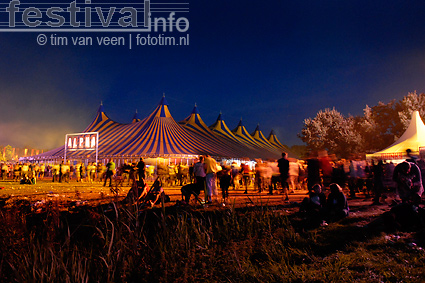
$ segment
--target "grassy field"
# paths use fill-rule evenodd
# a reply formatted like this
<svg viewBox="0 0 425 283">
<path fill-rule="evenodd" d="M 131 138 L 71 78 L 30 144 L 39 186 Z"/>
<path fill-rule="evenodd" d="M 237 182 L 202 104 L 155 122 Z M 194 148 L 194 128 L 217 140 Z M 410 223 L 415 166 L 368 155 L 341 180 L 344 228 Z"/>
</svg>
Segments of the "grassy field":
<svg viewBox="0 0 425 283">
<path fill-rule="evenodd" d="M 180 206 L 175 202 L 180 198 L 179 187 L 165 189 L 172 201 L 163 208 L 159 205 L 144 210 L 134 205 L 125 205 L 120 201 L 126 194 L 126 187 L 117 199 L 110 191 L 99 184 L 74 183 L 66 184 L 39 182 L 35 185 L 20 185 L 16 183 L 0 181 L 2 203 L 0 213 L 0 276 L 3 282 L 272 282 L 424 282 L 425 271 L 424 230 L 422 226 L 398 231 L 389 231 L 380 226 L 370 229 L 366 225 L 390 209 L 388 205 L 371 206 L 369 200 L 362 198 L 350 201 L 351 213 L 349 217 L 326 226 L 313 229 L 305 229 L 302 217 L 298 214 L 296 204 L 306 194 L 301 192 L 290 196 L 292 202 L 284 202 L 280 194 L 270 198 L 252 191 L 247 196 L 237 191 L 231 191 L 231 199 L 225 207 L 218 202 L 209 207 Z"/>
</svg>

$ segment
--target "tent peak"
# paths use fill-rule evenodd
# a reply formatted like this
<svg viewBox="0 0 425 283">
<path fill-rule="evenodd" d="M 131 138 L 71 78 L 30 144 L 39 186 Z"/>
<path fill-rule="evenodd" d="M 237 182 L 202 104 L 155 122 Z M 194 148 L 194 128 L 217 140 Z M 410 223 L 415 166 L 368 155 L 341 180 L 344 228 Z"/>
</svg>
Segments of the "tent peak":
<svg viewBox="0 0 425 283">
<path fill-rule="evenodd" d="M 102 101 L 99 107 L 97 112 L 100 113 L 106 112 L 104 110 L 104 108 Z"/>
<path fill-rule="evenodd" d="M 168 103 L 165 97 L 165 92 L 159 104 L 160 105 L 167 105 L 168 107 Z"/>
<path fill-rule="evenodd" d="M 222 113 L 221 110 L 217 119 L 217 121 L 221 121 L 222 119 Z"/>
<path fill-rule="evenodd" d="M 199 111 L 198 111 L 196 103 L 195 104 L 195 105 L 192 111 L 192 114 L 199 114 Z"/>
<path fill-rule="evenodd" d="M 136 108 L 136 111 L 133 117 L 132 122 L 132 123 L 139 122 L 141 120 L 137 110 Z"/>
</svg>

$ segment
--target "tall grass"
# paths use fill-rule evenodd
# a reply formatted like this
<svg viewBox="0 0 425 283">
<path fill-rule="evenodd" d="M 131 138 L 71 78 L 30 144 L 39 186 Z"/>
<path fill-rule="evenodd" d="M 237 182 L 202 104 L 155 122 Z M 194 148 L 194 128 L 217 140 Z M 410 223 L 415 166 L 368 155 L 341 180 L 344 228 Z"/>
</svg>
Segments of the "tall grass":
<svg viewBox="0 0 425 283">
<path fill-rule="evenodd" d="M 348 281 L 377 282 L 387 279 L 395 282 L 400 279 L 411 283 L 420 276 L 425 257 L 418 249 L 409 260 L 408 254 L 413 254 L 406 243 L 388 248 L 383 235 L 376 235 L 364 242 L 359 241 L 363 237 L 352 235 L 362 233 L 358 227 L 341 227 L 339 224 L 299 235 L 283 211 L 260 207 L 238 210 L 233 207 L 214 211 L 195 211 L 173 208 L 167 210 L 165 215 L 162 209 L 139 211 L 137 206 L 118 207 L 114 204 L 108 207 L 89 208 L 75 213 L 58 211 L 47 213 L 35 226 L 27 222 L 35 220 L 18 211 L 4 211 L 0 213 L 0 225 L 4 228 L 0 236 L 0 276 L 4 282 L 216 282 L 344 282 Z M 407 263 L 396 260 L 400 256 L 418 271 L 402 267 Z M 392 274 L 389 266 L 399 274 Z M 382 265 L 381 259 L 386 259 L 386 265 Z"/>
</svg>

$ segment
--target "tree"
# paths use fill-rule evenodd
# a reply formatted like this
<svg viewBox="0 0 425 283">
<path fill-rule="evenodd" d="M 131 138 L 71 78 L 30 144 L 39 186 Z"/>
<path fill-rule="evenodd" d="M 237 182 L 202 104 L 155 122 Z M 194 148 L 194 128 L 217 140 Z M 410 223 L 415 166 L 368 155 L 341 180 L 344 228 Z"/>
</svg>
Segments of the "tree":
<svg viewBox="0 0 425 283">
<path fill-rule="evenodd" d="M 399 101 L 393 100 L 388 103 L 379 102 L 376 106 L 370 107 L 366 105 L 363 116 L 350 117 L 346 118 L 340 113 L 334 109 L 330 109 L 320 110 L 314 119 L 305 119 L 303 128 L 301 132 L 298 136 L 306 143 L 309 150 L 315 150 L 326 149 L 329 153 L 334 153 L 341 157 L 347 156 L 351 153 L 369 153 L 381 150 L 389 146 L 401 136 L 409 125 L 413 111 L 418 110 L 421 117 L 425 117 L 425 93 L 417 94 L 415 91 L 407 94 L 403 99 Z"/>
<path fill-rule="evenodd" d="M 355 129 L 356 122 L 354 117 L 345 118 L 341 113 L 334 109 L 326 109 L 319 111 L 314 119 L 309 118 L 304 120 L 304 126 L 299 136 L 307 145 L 309 150 L 316 151 L 325 149 L 330 153 L 335 154 L 340 157 L 347 157 L 352 153 L 358 153 L 361 148 L 360 146 L 362 137 Z"/>
<path fill-rule="evenodd" d="M 415 90 L 413 93 L 409 92 L 408 95 L 403 98 L 398 104 L 398 110 L 399 108 L 398 115 L 399 116 L 402 126 L 403 126 L 402 131 L 406 130 L 410 123 L 412 112 L 417 111 L 419 111 L 419 113 L 421 117 L 425 117 L 425 94 L 423 93 L 422 93 L 418 95 Z"/>
<path fill-rule="evenodd" d="M 362 135 L 362 151 L 368 153 L 375 152 L 387 147 L 395 141 L 396 133 L 400 132 L 401 125 L 397 110 L 395 108 L 395 101 L 391 101 L 390 103 L 386 104 L 379 102 L 378 105 L 371 108 L 367 104 L 364 110 L 364 116 L 356 118 L 358 122 L 356 130 Z"/>
<path fill-rule="evenodd" d="M 410 122 L 413 111 L 418 110 L 421 116 L 425 118 L 425 94 L 418 95 L 416 92 L 409 93 L 401 100 L 397 102 L 393 100 L 387 104 L 379 101 L 378 105 L 371 108 L 367 106 L 364 112 L 364 117 L 361 118 L 363 127 L 361 131 L 365 141 L 365 145 L 364 146 L 365 152 L 373 152 L 384 149 L 389 146 L 399 138 L 406 130 Z"/>
</svg>

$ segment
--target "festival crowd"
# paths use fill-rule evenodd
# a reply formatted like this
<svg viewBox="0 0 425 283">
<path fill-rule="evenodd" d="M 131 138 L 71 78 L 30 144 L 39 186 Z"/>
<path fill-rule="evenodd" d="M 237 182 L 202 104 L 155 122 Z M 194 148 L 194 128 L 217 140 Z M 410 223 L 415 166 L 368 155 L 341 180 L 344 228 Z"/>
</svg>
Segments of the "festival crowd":
<svg viewBox="0 0 425 283">
<path fill-rule="evenodd" d="M 357 193 L 362 193 L 373 198 L 374 203 L 379 204 L 385 197 L 386 192 L 396 188 L 401 202 L 405 197 L 398 176 L 399 171 L 394 163 L 373 160 L 367 161 L 356 157 L 349 160 L 336 160 L 322 151 L 304 160 L 289 158 L 285 152 L 280 160 L 257 160 L 253 162 L 228 161 L 220 163 L 208 155 L 199 157 L 193 164 L 175 163 L 151 165 L 146 165 L 141 157 L 139 162 L 125 162 L 118 167 L 111 159 L 106 163 L 72 163 L 68 162 L 54 163 L 4 163 L 0 164 L 2 180 L 11 180 L 34 184 L 39 179 L 50 179 L 54 182 L 102 182 L 106 187 L 108 180 L 111 187 L 117 176 L 123 185 L 131 186 L 140 179 L 153 181 L 157 176 L 164 186 L 182 186 L 197 184 L 194 194 L 199 196 L 200 191 L 205 191 L 205 202 L 213 202 L 213 197 L 218 198 L 218 188 L 222 189 L 221 196 L 223 200 L 227 199 L 230 190 L 242 190 L 246 194 L 250 192 L 273 194 L 279 193 L 284 195 L 285 200 L 289 200 L 289 194 L 302 190 L 312 193 L 315 185 L 320 185 L 323 191 L 330 190 L 330 184 L 337 184 L 342 190 L 347 189 L 350 198 L 355 198 Z M 425 176 L 425 160 L 411 160 L 409 172 L 419 171 L 420 180 L 422 185 L 422 176 Z M 405 173 L 406 168 L 400 170 Z"/>
</svg>

